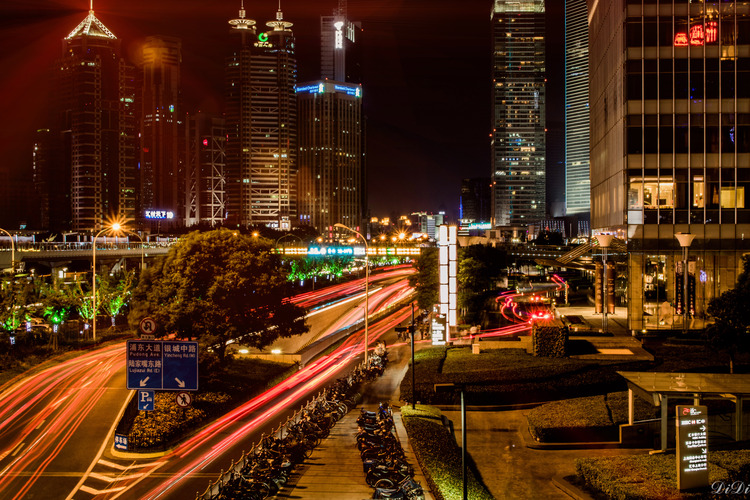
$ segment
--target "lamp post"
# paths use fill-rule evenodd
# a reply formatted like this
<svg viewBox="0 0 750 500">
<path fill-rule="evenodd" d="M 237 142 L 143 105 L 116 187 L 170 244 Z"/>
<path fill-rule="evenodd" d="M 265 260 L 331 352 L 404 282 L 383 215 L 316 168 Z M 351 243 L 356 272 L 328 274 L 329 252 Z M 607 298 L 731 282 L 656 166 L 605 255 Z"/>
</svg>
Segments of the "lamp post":
<svg viewBox="0 0 750 500">
<path fill-rule="evenodd" d="M 366 269 L 365 290 L 365 312 L 364 316 L 365 330 L 365 336 L 364 357 L 365 367 L 369 367 L 368 362 L 369 333 L 368 329 L 369 313 L 369 269 L 368 250 L 369 250 L 366 238 L 359 232 L 340 223 L 335 223 L 334 227 L 342 228 L 354 233 L 363 240 L 365 247 L 365 265 Z"/>
<path fill-rule="evenodd" d="M 595 236 L 599 245 L 603 249 L 602 258 L 603 265 L 602 272 L 602 279 L 603 291 L 602 310 L 603 314 L 602 319 L 602 325 L 603 333 L 607 333 L 608 329 L 607 318 L 608 311 L 607 270 L 607 251 L 614 237 L 612 234 L 600 234 Z"/>
<path fill-rule="evenodd" d="M 683 271 L 683 334 L 687 334 L 688 310 L 689 305 L 688 296 L 688 250 L 695 236 L 695 235 L 688 233 L 676 233 L 675 235 L 682 249 Z"/>
<path fill-rule="evenodd" d="M 123 230 L 128 234 L 130 234 L 137 237 L 139 239 L 141 246 L 141 263 L 140 270 L 142 273 L 144 266 L 144 250 L 143 241 L 141 237 L 135 232 L 127 230 Z"/>
<path fill-rule="evenodd" d="M 120 231 L 121 227 L 120 223 L 113 223 L 112 225 L 103 229 L 96 234 L 92 242 L 92 266 L 93 270 L 92 277 L 92 301 L 93 311 L 92 332 L 93 340 L 96 341 L 96 314 L 97 310 L 96 289 L 96 241 L 99 236 L 105 232 L 111 231 L 116 233 Z"/>
<path fill-rule="evenodd" d="M 460 390 L 461 423 L 462 431 L 462 444 L 461 448 L 462 464 L 462 480 L 463 492 L 462 499 L 467 500 L 467 460 L 466 462 L 467 435 L 466 414 L 464 393 L 465 391 L 465 385 L 458 383 L 442 383 L 438 384 L 434 384 L 434 392 L 453 392 L 456 390 Z"/>
<path fill-rule="evenodd" d="M 15 249 L 13 237 L 10 232 L 4 229 L 0 228 L 0 232 L 1 231 L 9 236 L 11 244 L 11 274 L 13 274 L 15 270 Z"/>
</svg>

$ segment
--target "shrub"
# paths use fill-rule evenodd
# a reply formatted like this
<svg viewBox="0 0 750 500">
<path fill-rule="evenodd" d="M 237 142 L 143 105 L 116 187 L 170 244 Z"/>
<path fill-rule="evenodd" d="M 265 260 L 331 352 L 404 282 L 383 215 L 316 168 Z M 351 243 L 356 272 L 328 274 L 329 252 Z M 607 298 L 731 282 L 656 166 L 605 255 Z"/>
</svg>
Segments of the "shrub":
<svg viewBox="0 0 750 500">
<path fill-rule="evenodd" d="M 433 407 L 418 405 L 414 411 L 405 405 L 400 409 L 406 429 L 412 443 L 417 458 L 425 473 L 431 489 L 438 499 L 461 499 L 463 490 L 461 453 L 451 432 L 443 425 L 440 411 Z M 477 477 L 472 467 L 468 467 L 467 490 L 468 498 L 480 500 L 493 498 Z"/>
<path fill-rule="evenodd" d="M 527 416 L 530 432 L 539 442 L 563 442 L 609 440 L 618 440 L 619 425 L 627 422 L 627 392 L 614 393 L 549 402 L 532 409 Z M 648 403 L 636 397 L 635 401 L 636 419 L 641 420 L 656 417 L 656 410 Z"/>
<path fill-rule="evenodd" d="M 578 459 L 575 464 L 578 477 L 585 487 L 600 497 L 615 500 L 655 500 L 693 498 L 704 498 L 706 494 L 681 492 L 677 488 L 676 458 L 673 453 L 650 455 L 635 455 Z M 730 482 L 731 474 L 713 457 L 721 452 L 709 453 L 709 484 L 718 481 Z M 724 463 L 738 461 L 739 459 L 730 459 L 723 457 Z"/>
<path fill-rule="evenodd" d="M 535 322 L 532 329 L 532 351 L 535 356 L 539 356 L 557 358 L 565 357 L 566 353 L 565 349 L 568 333 L 567 328 L 558 322 L 546 321 L 544 322 Z"/>
</svg>

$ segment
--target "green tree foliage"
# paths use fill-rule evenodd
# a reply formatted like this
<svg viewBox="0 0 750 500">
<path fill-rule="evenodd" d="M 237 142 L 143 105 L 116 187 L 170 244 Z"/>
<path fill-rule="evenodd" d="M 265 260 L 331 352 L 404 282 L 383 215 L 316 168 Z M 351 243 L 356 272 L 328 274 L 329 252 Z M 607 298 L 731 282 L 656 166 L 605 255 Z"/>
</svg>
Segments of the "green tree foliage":
<svg viewBox="0 0 750 500">
<path fill-rule="evenodd" d="M 418 272 L 408 277 L 409 285 L 415 289 L 417 293 L 417 301 L 420 309 L 431 311 L 433 305 L 437 303 L 439 299 L 438 253 L 438 249 L 435 247 L 422 248 L 421 255 L 412 263 Z"/>
<path fill-rule="evenodd" d="M 98 296 L 98 301 L 101 305 L 102 310 L 110 317 L 112 326 L 114 327 L 116 318 L 130 299 L 130 295 L 135 283 L 135 271 L 128 271 L 123 273 L 119 273 L 113 276 L 108 276 L 102 280 L 97 288 Z"/>
<path fill-rule="evenodd" d="M 458 304 L 464 323 L 476 323 L 479 319 L 488 295 L 495 292 L 496 283 L 506 266 L 506 256 L 505 251 L 488 245 L 472 245 L 460 249 L 458 269 Z"/>
<path fill-rule="evenodd" d="M 743 271 L 738 277 L 735 288 L 727 291 L 710 301 L 706 312 L 716 321 L 704 330 L 704 337 L 709 347 L 718 352 L 724 353 L 729 356 L 730 373 L 734 373 L 734 362 L 738 354 L 750 352 L 750 316 L 747 312 L 747 306 L 750 302 L 750 258 L 743 257 Z"/>
<path fill-rule="evenodd" d="M 33 295 L 33 287 L 28 281 L 11 278 L 11 280 L 0 282 L 0 329 L 4 330 L 8 332 L 12 332 L 19 328 L 25 320 L 28 313 L 28 305 Z"/>
<path fill-rule="evenodd" d="M 288 337 L 308 331 L 304 319 L 304 310 L 288 301 L 286 276 L 280 264 L 280 258 L 273 250 L 273 240 L 241 234 L 225 229 L 215 231 L 191 233 L 172 248 L 164 259 L 149 272 L 145 272 L 134 294 L 134 306 L 130 316 L 131 326 L 146 315 L 151 315 L 164 330 L 181 338 L 198 338 L 204 347 L 212 349 L 223 364 L 225 358 L 227 341 L 240 338 L 244 344 L 263 349 L 279 337 Z"/>
</svg>

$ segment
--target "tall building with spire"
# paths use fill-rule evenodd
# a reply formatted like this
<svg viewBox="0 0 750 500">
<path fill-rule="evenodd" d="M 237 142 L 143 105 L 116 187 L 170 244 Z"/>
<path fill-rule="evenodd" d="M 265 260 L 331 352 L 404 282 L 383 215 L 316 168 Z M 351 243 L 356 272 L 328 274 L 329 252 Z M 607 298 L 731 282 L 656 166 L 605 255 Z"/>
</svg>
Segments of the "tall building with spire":
<svg viewBox="0 0 750 500">
<path fill-rule="evenodd" d="M 184 159 L 185 149 L 184 115 L 181 92 L 181 41 L 177 38 L 162 36 L 151 36 L 146 38 L 141 50 L 139 95 L 140 113 L 140 150 L 139 209 L 138 218 L 143 222 L 148 222 L 148 215 L 158 212 L 173 213 L 172 225 L 184 225 L 186 216 L 185 210 L 186 186 Z"/>
<path fill-rule="evenodd" d="M 229 21 L 236 45 L 226 62 L 225 96 L 227 137 L 227 200 L 228 223 L 237 226 L 264 225 L 280 229 L 289 229 L 296 215 L 297 137 L 297 114 L 295 89 L 297 73 L 292 23 L 284 20 L 280 5 L 275 20 L 265 24 L 271 30 L 258 33 L 255 27 L 255 21 L 247 18 L 243 3 L 239 17 Z"/>
<path fill-rule="evenodd" d="M 362 48 L 359 42 L 363 31 L 360 23 L 350 21 L 347 16 L 347 0 L 338 0 L 338 5 L 330 16 L 321 16 L 320 20 L 321 34 L 321 78 L 342 82 L 362 84 Z"/>
<path fill-rule="evenodd" d="M 58 123 L 56 127 L 62 139 L 63 167 L 70 172 L 70 185 L 57 187 L 70 190 L 72 230 L 99 230 L 111 219 L 135 219 L 136 163 L 135 68 L 121 56 L 119 39 L 94 15 L 93 4 L 86 17 L 62 42 L 62 56 L 57 63 L 56 103 Z"/>
<path fill-rule="evenodd" d="M 493 169 L 492 174 L 493 218 L 495 227 L 526 226 L 544 218 L 546 206 L 546 155 L 545 28 L 545 0 L 495 0 L 491 14 L 493 50 L 493 128 L 492 141 Z"/>
</svg>

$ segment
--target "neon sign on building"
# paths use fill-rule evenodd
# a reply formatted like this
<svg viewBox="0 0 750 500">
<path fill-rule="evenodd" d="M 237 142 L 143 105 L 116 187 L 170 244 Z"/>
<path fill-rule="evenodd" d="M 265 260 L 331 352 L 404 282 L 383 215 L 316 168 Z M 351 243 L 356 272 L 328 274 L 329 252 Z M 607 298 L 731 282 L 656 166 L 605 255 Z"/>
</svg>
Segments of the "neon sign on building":
<svg viewBox="0 0 750 500">
<path fill-rule="evenodd" d="M 706 25 L 700 24 L 691 26 L 689 33 L 679 32 L 675 34 L 674 42 L 674 46 L 701 46 L 706 44 L 715 43 L 718 41 L 718 23 L 715 21 L 709 21 L 704 24 Z"/>
</svg>

